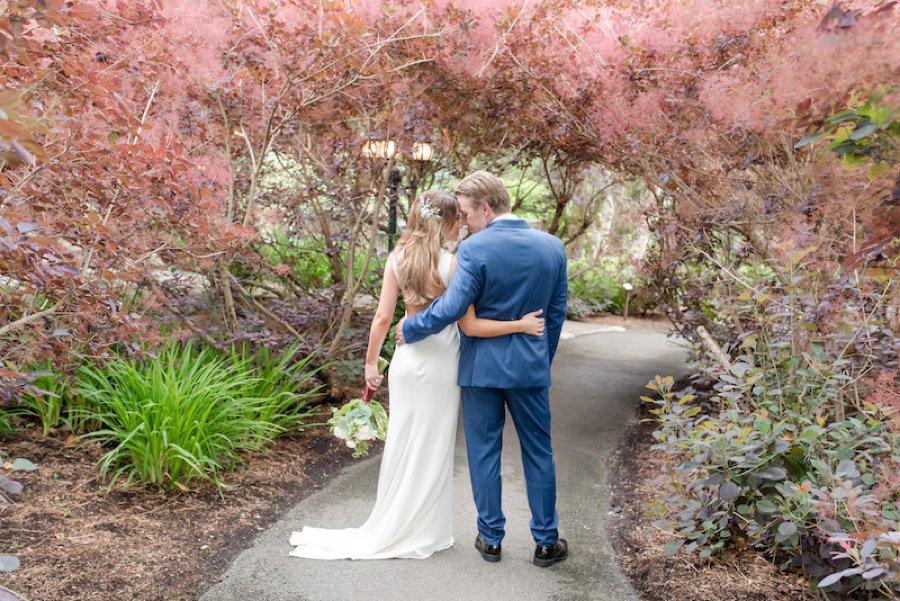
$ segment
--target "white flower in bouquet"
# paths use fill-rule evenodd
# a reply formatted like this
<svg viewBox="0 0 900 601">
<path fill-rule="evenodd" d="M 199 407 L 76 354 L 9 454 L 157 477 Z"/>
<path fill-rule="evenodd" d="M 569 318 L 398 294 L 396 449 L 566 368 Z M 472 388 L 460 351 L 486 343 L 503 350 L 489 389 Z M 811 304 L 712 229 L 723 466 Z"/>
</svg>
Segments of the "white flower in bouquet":
<svg viewBox="0 0 900 601">
<path fill-rule="evenodd" d="M 374 431 L 369 427 L 369 424 L 364 424 L 357 430 L 357 434 L 356 439 L 364 441 L 368 441 L 376 439 L 376 435 Z"/>
<path fill-rule="evenodd" d="M 342 440 L 346 440 L 350 439 L 351 434 L 349 430 L 345 428 L 341 428 L 336 426 L 332 430 L 334 435 L 338 438 Z"/>
</svg>

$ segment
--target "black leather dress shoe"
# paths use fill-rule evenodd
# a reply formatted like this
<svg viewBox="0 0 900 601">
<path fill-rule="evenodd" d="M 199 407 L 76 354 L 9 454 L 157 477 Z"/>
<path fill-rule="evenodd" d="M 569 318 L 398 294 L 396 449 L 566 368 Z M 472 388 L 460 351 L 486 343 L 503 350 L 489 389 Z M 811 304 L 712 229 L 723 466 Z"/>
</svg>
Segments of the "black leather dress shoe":
<svg viewBox="0 0 900 601">
<path fill-rule="evenodd" d="M 537 545 L 534 555 L 533 561 L 534 565 L 541 567 L 548 567 L 567 558 L 568 554 L 568 548 L 566 539 L 559 538 L 555 546 L 549 546 Z"/>
<path fill-rule="evenodd" d="M 475 542 L 475 547 L 480 553 L 484 560 L 490 562 L 499 562 L 501 558 L 501 544 L 488 544 L 478 535 Z"/>
</svg>

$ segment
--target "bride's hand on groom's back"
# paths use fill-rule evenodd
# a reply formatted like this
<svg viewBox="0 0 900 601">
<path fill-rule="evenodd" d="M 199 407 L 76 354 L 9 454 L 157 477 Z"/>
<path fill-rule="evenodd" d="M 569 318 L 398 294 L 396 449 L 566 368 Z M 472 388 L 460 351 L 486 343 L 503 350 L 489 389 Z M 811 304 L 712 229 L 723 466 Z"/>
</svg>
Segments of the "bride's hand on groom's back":
<svg viewBox="0 0 900 601">
<path fill-rule="evenodd" d="M 534 336 L 542 336 L 545 326 L 545 319 L 539 316 L 544 312 L 540 308 L 539 310 L 528 313 L 520 320 L 522 328 L 522 333 Z"/>
<path fill-rule="evenodd" d="M 397 346 L 405 344 L 405 340 L 403 334 L 403 326 L 407 317 L 403 316 L 397 324 L 395 331 L 395 338 Z"/>
</svg>

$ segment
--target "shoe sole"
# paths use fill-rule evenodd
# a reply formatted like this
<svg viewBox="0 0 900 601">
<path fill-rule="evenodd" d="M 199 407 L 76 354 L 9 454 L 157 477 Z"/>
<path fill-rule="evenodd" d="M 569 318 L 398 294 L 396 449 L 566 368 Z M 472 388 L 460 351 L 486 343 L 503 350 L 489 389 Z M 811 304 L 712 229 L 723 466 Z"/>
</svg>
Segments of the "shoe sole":
<svg viewBox="0 0 900 601">
<path fill-rule="evenodd" d="M 545 559 L 533 558 L 533 564 L 539 567 L 547 567 L 551 566 L 556 563 L 564 560 L 568 557 L 568 553 L 566 555 L 559 557 Z"/>
</svg>

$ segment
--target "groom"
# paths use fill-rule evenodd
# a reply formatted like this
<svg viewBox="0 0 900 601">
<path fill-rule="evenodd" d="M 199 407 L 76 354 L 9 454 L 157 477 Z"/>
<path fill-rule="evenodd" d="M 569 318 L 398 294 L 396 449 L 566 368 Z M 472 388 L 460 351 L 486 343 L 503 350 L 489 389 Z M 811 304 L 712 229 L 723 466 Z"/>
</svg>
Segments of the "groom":
<svg viewBox="0 0 900 601">
<path fill-rule="evenodd" d="M 478 513 L 476 547 L 487 562 L 500 561 L 505 518 L 501 508 L 500 460 L 506 407 L 512 417 L 520 440 L 528 500 L 532 515 L 531 530 L 537 545 L 532 563 L 544 568 L 568 557 L 567 541 L 558 537 L 555 466 L 551 444 L 551 420 L 549 404 L 550 365 L 556 351 L 566 311 L 567 285 L 565 246 L 555 236 L 532 229 L 526 222 L 510 213 L 510 198 L 501 179 L 485 171 L 476 171 L 462 180 L 455 191 L 464 222 L 475 235 L 459 244 L 457 268 L 446 292 L 426 310 L 402 321 L 397 330 L 398 342 L 415 342 L 437 332 L 461 318 L 473 303 L 477 317 L 510 321 L 542 308 L 548 326 L 542 338 L 519 334 L 494 338 L 470 338 L 461 333 L 461 350 L 458 382 L 462 389 L 463 414 L 472 487 Z"/>
</svg>

